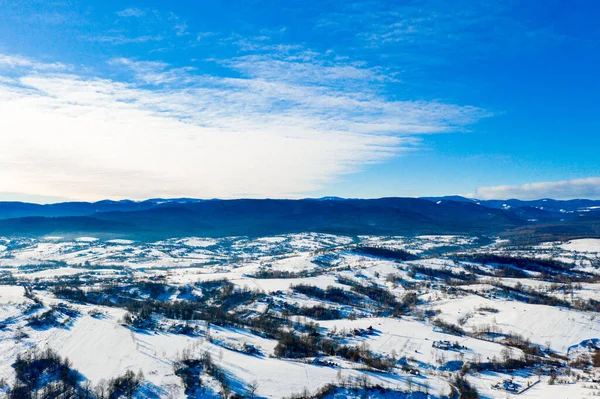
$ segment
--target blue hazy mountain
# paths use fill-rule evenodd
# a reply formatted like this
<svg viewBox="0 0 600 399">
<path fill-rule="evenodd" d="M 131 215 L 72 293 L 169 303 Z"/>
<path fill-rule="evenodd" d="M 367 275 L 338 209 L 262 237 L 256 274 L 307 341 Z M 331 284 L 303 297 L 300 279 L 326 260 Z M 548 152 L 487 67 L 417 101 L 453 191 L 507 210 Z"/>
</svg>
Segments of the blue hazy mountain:
<svg viewBox="0 0 600 399">
<path fill-rule="evenodd" d="M 192 235 L 217 237 L 239 235 L 257 236 L 311 231 L 351 235 L 366 234 L 390 235 L 443 234 L 470 234 L 481 235 L 516 234 L 520 237 L 534 237 L 541 231 L 561 237 L 595 236 L 600 234 L 600 201 L 586 200 L 561 201 L 546 199 L 535 201 L 508 200 L 504 201 L 482 201 L 458 197 L 355 199 L 329 197 L 316 199 L 287 200 L 255 199 L 221 200 L 175 199 L 154 199 L 143 201 L 129 201 L 69 202 L 44 205 L 16 202 L 0 202 L 0 236 L 32 236 L 93 234 L 104 237 L 129 237 L 143 240 Z"/>
</svg>

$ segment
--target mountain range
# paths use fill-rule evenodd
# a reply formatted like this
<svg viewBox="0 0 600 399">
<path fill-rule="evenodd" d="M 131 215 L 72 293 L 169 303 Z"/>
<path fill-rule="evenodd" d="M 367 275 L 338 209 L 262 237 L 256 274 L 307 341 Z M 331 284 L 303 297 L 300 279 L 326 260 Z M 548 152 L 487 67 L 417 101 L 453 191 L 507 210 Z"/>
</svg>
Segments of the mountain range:
<svg viewBox="0 0 600 399">
<path fill-rule="evenodd" d="M 262 199 L 204 200 L 186 198 L 131 201 L 68 202 L 44 205 L 19 202 L 0 202 L 0 235 L 37 237 L 50 235 L 69 236 L 91 235 L 102 238 L 127 238 L 146 240 L 185 236 L 200 236 L 217 237 L 246 235 L 255 236 L 303 232 L 318 232 L 353 235 L 404 235 L 441 234 L 496 235 L 516 240 L 533 242 L 550 239 L 564 239 L 600 236 L 600 201 L 580 199 L 566 201 L 547 199 L 528 201 L 516 200 L 481 200 L 453 196 L 449 197 L 352 199 L 329 197 L 315 199 L 285 200 Z"/>
</svg>

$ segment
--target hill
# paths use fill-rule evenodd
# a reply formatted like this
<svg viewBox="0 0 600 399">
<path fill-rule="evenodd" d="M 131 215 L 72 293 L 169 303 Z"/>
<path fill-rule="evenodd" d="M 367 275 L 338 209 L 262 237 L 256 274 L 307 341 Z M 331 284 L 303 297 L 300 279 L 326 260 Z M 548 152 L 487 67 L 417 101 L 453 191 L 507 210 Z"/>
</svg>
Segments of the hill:
<svg viewBox="0 0 600 399">
<path fill-rule="evenodd" d="M 595 236 L 599 234 L 600 209 L 595 208 L 599 202 L 586 200 L 564 201 L 545 200 L 535 201 L 477 201 L 451 197 L 447 198 L 428 198 L 337 199 L 333 200 L 313 199 L 292 200 L 248 199 L 229 200 L 155 199 L 140 202 L 130 201 L 73 202 L 45 205 L 15 202 L 0 203 L 0 235 L 8 236 L 81 235 L 96 235 L 107 237 L 151 239 L 194 235 L 212 237 L 240 235 L 255 236 L 292 233 L 309 231 L 350 235 L 368 234 L 379 235 L 459 234 L 486 235 L 503 234 L 512 237 L 532 239 L 540 232 L 547 238 L 548 234 L 567 238 Z"/>
</svg>

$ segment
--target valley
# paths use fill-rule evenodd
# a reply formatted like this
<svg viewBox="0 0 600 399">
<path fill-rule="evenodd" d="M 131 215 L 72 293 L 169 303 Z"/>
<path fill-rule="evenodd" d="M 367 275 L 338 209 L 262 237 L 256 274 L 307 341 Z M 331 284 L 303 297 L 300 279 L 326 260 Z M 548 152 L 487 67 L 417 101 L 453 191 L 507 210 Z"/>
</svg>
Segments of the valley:
<svg viewBox="0 0 600 399">
<path fill-rule="evenodd" d="M 521 246 L 496 237 L 432 235 L 416 236 L 353 236 L 313 233 L 252 237 L 203 238 L 188 237 L 150 242 L 89 237 L 4 238 L 0 240 L 0 390 L 10 397 L 19 389 L 35 392 L 68 386 L 75 395 L 97 395 L 101 392 L 129 392 L 132 397 L 187 397 L 334 398 L 351 397 L 414 398 L 474 397 L 493 398 L 514 395 L 526 398 L 595 396 L 600 393 L 600 324 L 596 315 L 600 307 L 600 240 L 586 239 Z M 33 365 L 46 364 L 53 355 L 63 360 L 74 375 L 69 385 L 47 366 L 36 378 L 18 371 L 19 361 Z"/>
</svg>

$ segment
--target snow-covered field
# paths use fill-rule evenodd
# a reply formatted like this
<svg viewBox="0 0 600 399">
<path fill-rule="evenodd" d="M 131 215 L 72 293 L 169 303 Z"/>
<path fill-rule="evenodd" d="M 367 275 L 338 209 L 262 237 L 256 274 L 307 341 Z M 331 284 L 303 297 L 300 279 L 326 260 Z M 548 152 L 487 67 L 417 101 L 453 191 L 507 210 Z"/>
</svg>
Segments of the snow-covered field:
<svg viewBox="0 0 600 399">
<path fill-rule="evenodd" d="M 566 243 L 560 245 L 561 248 L 568 251 L 573 252 L 599 253 L 600 253 L 600 239 L 580 239 L 578 240 L 573 240 Z"/>
<path fill-rule="evenodd" d="M 16 357 L 50 348 L 77 370 L 77 386 L 91 388 L 113 383 L 129 370 L 142 373 L 134 397 L 175 398 L 232 396 L 278 398 L 305 393 L 305 397 L 350 398 L 359 397 L 396 398 L 452 397 L 463 380 L 478 390 L 480 397 L 571 398 L 600 395 L 600 354 L 600 317 L 600 240 L 589 239 L 516 248 L 503 241 L 460 236 L 383 237 L 366 236 L 350 237 L 309 233 L 257 238 L 233 237 L 221 239 L 190 237 L 151 243 L 81 237 L 72 241 L 53 236 L 42 239 L 0 238 L 0 397 L 23 382 L 15 367 Z M 48 369 L 36 387 L 53 383 Z"/>
</svg>

